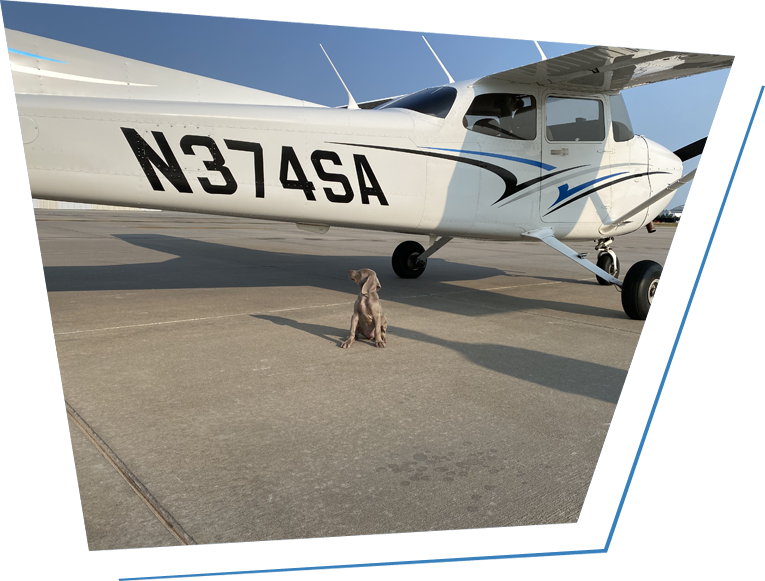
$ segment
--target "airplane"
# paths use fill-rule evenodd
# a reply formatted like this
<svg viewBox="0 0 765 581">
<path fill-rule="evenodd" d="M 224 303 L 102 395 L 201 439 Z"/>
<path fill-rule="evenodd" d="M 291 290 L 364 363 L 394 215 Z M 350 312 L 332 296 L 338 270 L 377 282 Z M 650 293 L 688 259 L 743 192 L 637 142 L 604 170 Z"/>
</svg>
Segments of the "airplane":
<svg viewBox="0 0 765 581">
<path fill-rule="evenodd" d="M 392 254 L 392 268 L 400 278 L 421 277 L 431 256 L 454 238 L 506 241 L 539 240 L 595 274 L 599 284 L 619 287 L 624 311 L 632 319 L 645 320 L 661 277 L 662 265 L 646 260 L 635 263 L 619 281 L 620 262 L 612 246 L 615 238 L 645 227 L 653 232 L 653 219 L 665 208 L 675 191 L 693 178 L 696 170 L 682 176 L 682 163 L 702 153 L 705 138 L 673 152 L 633 131 L 621 90 L 731 67 L 732 56 L 597 46 L 547 60 L 543 52 L 539 62 L 466 81 L 455 81 L 433 51 L 450 82 L 405 95 L 357 103 L 330 60 L 349 97 L 346 107 L 328 107 L 6 29 L 7 39 L 32 196 L 43 199 L 212 214 L 291 222 L 305 230 L 323 234 L 332 226 L 429 236 L 428 249 L 412 239 L 402 242 Z M 593 241 L 598 254 L 595 264 L 566 245 L 565 241 Z"/>
</svg>

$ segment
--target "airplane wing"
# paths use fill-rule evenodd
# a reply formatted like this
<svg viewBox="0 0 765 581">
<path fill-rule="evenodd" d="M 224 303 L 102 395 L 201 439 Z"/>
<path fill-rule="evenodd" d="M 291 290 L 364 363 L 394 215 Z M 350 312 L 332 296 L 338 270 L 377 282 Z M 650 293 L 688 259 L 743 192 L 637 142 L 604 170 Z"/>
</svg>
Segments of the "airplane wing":
<svg viewBox="0 0 765 581">
<path fill-rule="evenodd" d="M 210 103 L 323 107 L 316 104 L 168 68 L 13 30 L 5 29 L 15 91 L 18 94 L 43 94 L 48 95 L 164 101 L 203 102 Z"/>
<path fill-rule="evenodd" d="M 597 93 L 607 91 L 619 91 L 628 88 L 732 67 L 733 56 L 700 54 L 694 53 L 597 46 L 565 55 L 483 77 L 477 83 L 497 80 L 538 85 L 546 87 Z"/>
</svg>

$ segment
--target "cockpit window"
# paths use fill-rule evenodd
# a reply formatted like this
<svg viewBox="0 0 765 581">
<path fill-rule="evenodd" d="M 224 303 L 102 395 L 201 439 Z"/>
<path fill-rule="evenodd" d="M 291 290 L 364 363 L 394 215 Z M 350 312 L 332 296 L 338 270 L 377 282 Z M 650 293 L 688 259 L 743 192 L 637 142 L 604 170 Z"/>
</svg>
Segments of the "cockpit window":
<svg viewBox="0 0 765 581">
<path fill-rule="evenodd" d="M 427 115 L 443 119 L 447 116 L 457 96 L 457 90 L 452 87 L 436 87 L 422 90 L 387 103 L 376 108 L 378 109 L 397 108 L 401 108 L 410 110 Z"/>
<path fill-rule="evenodd" d="M 536 101 L 533 96 L 518 94 L 490 93 L 477 96 L 463 118 L 463 124 L 468 130 L 499 138 L 521 140 L 535 140 L 537 131 L 536 110 Z"/>
<path fill-rule="evenodd" d="M 546 132 L 548 141 L 552 142 L 563 141 L 581 141 L 600 142 L 605 139 L 604 108 L 603 102 L 597 99 L 572 98 L 564 97 L 548 97 L 546 103 Z"/>
<path fill-rule="evenodd" d="M 627 108 L 622 95 L 618 94 L 610 97 L 610 103 L 614 141 L 619 142 L 623 142 L 628 141 L 634 137 L 634 134 Z"/>
</svg>

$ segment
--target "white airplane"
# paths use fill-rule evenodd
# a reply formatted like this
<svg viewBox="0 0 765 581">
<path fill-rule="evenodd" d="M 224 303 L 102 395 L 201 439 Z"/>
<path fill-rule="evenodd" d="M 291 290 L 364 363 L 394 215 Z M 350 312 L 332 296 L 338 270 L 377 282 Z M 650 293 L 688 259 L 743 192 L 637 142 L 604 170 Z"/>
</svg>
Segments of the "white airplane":
<svg viewBox="0 0 765 581">
<path fill-rule="evenodd" d="M 331 225 L 430 236 L 427 250 L 415 241 L 403 241 L 392 254 L 393 269 L 402 278 L 416 278 L 424 272 L 428 258 L 455 237 L 506 241 L 538 239 L 593 272 L 601 284 L 621 286 L 624 311 L 635 320 L 646 318 L 662 269 L 653 261 L 640 261 L 619 281 L 619 261 L 612 247 L 613 238 L 647 226 L 664 209 L 674 191 L 692 179 L 694 172 L 682 177 L 682 162 L 702 152 L 704 139 L 673 153 L 645 137 L 634 135 L 620 90 L 730 67 L 734 58 L 727 56 L 607 47 L 590 48 L 470 81 L 454 82 L 441 62 L 450 83 L 395 98 L 357 104 L 349 92 L 348 107 L 331 108 L 104 53 L 16 31 L 6 30 L 32 195 L 36 198 L 290 221 L 312 232 L 326 232 Z M 568 241 L 594 240 L 598 256 L 596 265 L 564 244 Z"/>
</svg>

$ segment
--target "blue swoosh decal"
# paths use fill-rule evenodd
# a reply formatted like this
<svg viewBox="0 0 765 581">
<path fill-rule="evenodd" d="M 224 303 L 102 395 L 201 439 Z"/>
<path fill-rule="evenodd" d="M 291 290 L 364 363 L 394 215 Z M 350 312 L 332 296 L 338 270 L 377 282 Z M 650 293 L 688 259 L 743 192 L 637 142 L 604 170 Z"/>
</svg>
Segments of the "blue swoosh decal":
<svg viewBox="0 0 765 581">
<path fill-rule="evenodd" d="M 12 53 L 17 54 L 24 56 L 30 57 L 57 63 L 68 64 L 64 61 L 57 60 L 55 59 L 49 58 L 34 54 L 21 51 L 15 49 L 9 48 L 8 51 Z"/>
<path fill-rule="evenodd" d="M 557 199 L 551 204 L 550 208 L 567 198 L 577 193 L 582 190 L 606 179 L 627 173 L 628 172 L 620 172 L 602 177 L 582 184 L 569 190 L 569 185 L 565 184 L 559 187 L 559 194 Z"/>
<path fill-rule="evenodd" d="M 537 167 L 549 171 L 556 169 L 556 167 L 539 161 L 516 157 L 504 155 L 485 152 L 465 150 L 440 148 L 428 147 L 423 147 L 423 149 L 429 149 L 441 151 L 445 151 L 470 154 L 498 158 L 521 163 Z"/>
</svg>

